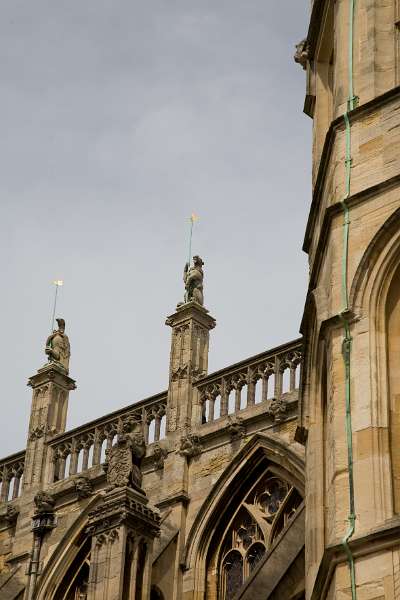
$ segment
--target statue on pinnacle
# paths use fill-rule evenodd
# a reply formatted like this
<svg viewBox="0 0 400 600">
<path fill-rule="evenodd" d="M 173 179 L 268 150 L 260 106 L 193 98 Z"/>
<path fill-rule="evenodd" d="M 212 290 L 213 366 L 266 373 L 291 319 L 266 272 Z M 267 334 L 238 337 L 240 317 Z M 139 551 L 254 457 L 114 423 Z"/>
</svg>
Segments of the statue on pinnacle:
<svg viewBox="0 0 400 600">
<path fill-rule="evenodd" d="M 65 333 L 65 321 L 61 318 L 57 318 L 58 329 L 53 331 L 51 335 L 47 338 L 46 343 L 45 352 L 48 357 L 49 362 L 59 363 L 66 371 L 68 373 L 69 369 L 70 349 L 70 345 L 68 337 Z"/>
<path fill-rule="evenodd" d="M 203 270 L 204 261 L 197 255 L 193 257 L 193 266 L 190 267 L 188 262 L 185 264 L 183 278 L 185 285 L 185 303 L 193 301 L 196 302 L 202 306 L 204 305 L 203 286 L 204 275 Z"/>
</svg>

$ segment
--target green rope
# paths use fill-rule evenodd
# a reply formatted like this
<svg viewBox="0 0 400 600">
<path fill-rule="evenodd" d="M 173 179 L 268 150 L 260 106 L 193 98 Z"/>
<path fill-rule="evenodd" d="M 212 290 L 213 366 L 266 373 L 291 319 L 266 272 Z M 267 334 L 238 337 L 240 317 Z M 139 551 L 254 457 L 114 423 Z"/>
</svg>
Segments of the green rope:
<svg viewBox="0 0 400 600">
<path fill-rule="evenodd" d="M 351 168 L 352 164 L 351 151 L 351 126 L 349 116 L 349 112 L 355 108 L 357 100 L 354 94 L 353 65 L 354 35 L 355 0 L 350 0 L 349 31 L 349 54 L 348 58 L 349 86 L 349 94 L 346 111 L 344 115 L 345 127 L 345 141 L 346 145 L 345 158 L 345 196 L 342 202 L 344 220 L 343 227 L 342 285 L 342 302 L 343 308 L 341 314 L 344 330 L 344 335 L 342 351 L 345 369 L 345 397 L 346 415 L 345 420 L 348 460 L 349 500 L 349 526 L 345 536 L 342 541 L 348 560 L 350 575 L 352 600 L 357 598 L 354 560 L 349 543 L 355 531 L 355 507 L 354 484 L 353 455 L 353 443 L 351 409 L 351 351 L 352 341 L 349 322 L 346 316 L 349 307 L 348 284 L 348 265 L 350 222 L 350 212 L 346 200 L 350 197 L 351 183 Z"/>
</svg>

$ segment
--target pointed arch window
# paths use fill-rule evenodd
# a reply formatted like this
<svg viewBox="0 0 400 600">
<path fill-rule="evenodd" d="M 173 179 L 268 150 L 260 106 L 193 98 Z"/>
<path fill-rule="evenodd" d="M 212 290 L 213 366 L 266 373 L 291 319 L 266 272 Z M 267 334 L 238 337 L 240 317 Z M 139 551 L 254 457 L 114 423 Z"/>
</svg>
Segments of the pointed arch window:
<svg viewBox="0 0 400 600">
<path fill-rule="evenodd" d="M 82 545 L 62 581 L 54 596 L 54 598 L 61 600 L 87 600 L 88 588 L 88 582 L 90 563 L 91 540 L 89 537 Z"/>
<path fill-rule="evenodd" d="M 218 599 L 223 600 L 232 600 L 263 558 L 272 543 L 287 525 L 301 503 L 302 498 L 295 488 L 271 471 L 267 471 L 259 480 L 237 508 L 231 519 L 219 548 L 219 590 Z"/>
</svg>

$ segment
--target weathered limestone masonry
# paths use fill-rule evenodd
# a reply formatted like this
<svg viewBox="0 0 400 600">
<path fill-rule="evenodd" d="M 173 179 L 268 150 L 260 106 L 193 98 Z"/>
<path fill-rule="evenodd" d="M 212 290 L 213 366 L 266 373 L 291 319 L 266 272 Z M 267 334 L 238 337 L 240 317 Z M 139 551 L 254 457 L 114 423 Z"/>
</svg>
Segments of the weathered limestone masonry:
<svg viewBox="0 0 400 600">
<path fill-rule="evenodd" d="M 400 4 L 398 0 L 313 0 L 308 37 L 297 46 L 296 59 L 307 71 L 305 110 L 313 119 L 313 197 L 303 245 L 310 263 L 310 280 L 301 330 L 304 337 L 212 373 L 207 372 L 209 335 L 216 323 L 203 305 L 203 260 L 198 256 L 184 269 L 185 297 L 167 321 L 172 333 L 168 390 L 66 432 L 68 394 L 75 386 L 69 375 L 69 343 L 62 318 L 45 345 L 49 363 L 29 380 L 33 390 L 32 409 L 26 449 L 0 461 L 0 599 L 214 600 L 321 599 L 400 600 L 400 61 Z M 298 402 L 300 363 L 302 367 L 300 406 Z"/>
<path fill-rule="evenodd" d="M 65 321 L 58 319 L 59 327 L 48 339 L 45 347 L 49 362 L 28 380 L 33 392 L 27 449 L 0 461 L 1 489 L 0 518 L 0 599 L 111 600 L 168 600 L 252 598 L 282 598 L 304 598 L 304 449 L 295 439 L 302 344 L 300 338 L 208 375 L 209 333 L 217 324 L 203 305 L 203 261 L 195 256 L 193 268 L 185 267 L 185 299 L 166 320 L 172 331 L 168 390 L 71 430 L 65 431 L 69 391 L 76 387 L 69 375 L 69 342 L 65 332 Z"/>
<path fill-rule="evenodd" d="M 395 0 L 314 0 L 307 40 L 298 48 L 297 59 L 307 70 L 307 90 L 305 110 L 314 120 L 313 176 L 313 198 L 303 247 L 309 256 L 310 282 L 302 327 L 305 343 L 301 412 L 302 416 L 299 431 L 306 443 L 307 486 L 306 491 L 306 597 L 315 599 L 330 598 L 387 599 L 400 598 L 400 402 L 400 336 L 400 293 L 399 280 L 400 248 L 400 159 L 399 2 Z"/>
</svg>

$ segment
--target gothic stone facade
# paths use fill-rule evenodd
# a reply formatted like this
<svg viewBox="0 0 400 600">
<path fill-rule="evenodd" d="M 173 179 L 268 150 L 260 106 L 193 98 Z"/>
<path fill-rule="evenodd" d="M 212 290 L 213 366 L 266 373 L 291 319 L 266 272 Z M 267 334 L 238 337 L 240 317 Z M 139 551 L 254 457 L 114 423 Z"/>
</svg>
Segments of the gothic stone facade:
<svg viewBox="0 0 400 600">
<path fill-rule="evenodd" d="M 34 394 L 26 450 L 1 461 L 0 548 L 1 563 L 0 592 L 1 599 L 132 600 L 223 598 L 301 598 L 304 590 L 304 447 L 293 440 L 297 424 L 298 386 L 301 364 L 301 340 L 294 341 L 214 373 L 207 375 L 209 334 L 216 322 L 199 302 L 188 299 L 166 320 L 172 331 L 168 390 L 65 433 L 68 398 L 76 383 L 68 376 L 68 363 L 61 364 L 48 349 L 50 361 L 28 380 Z M 70 346 L 63 330 L 55 333 L 54 346 Z"/>
<path fill-rule="evenodd" d="M 304 356 L 299 427 L 304 436 L 308 432 L 306 447 L 306 525 L 305 532 L 306 598 L 400 599 L 400 452 L 400 378 L 400 269 L 400 142 L 399 33 L 400 3 L 396 0 L 314 0 L 307 40 L 298 49 L 297 58 L 306 69 L 307 87 L 305 110 L 313 119 L 313 194 L 303 247 L 309 256 L 310 280 L 301 330 L 304 337 Z"/>
<path fill-rule="evenodd" d="M 304 242 L 310 265 L 309 285 L 301 327 L 302 338 L 212 374 L 207 373 L 209 333 L 216 323 L 203 306 L 201 260 L 197 273 L 185 270 L 186 282 L 191 281 L 184 303 L 166 320 L 172 331 L 169 390 L 65 433 L 68 398 L 76 383 L 68 376 L 68 354 L 63 329 L 49 342 L 48 357 L 63 356 L 64 363 L 53 360 L 29 380 L 34 393 L 26 449 L 1 461 L 0 546 L 0 597 L 6 599 L 86 599 L 246 600 L 289 599 L 392 600 L 400 598 L 400 90 L 400 0 L 312 0 L 308 37 L 297 46 L 296 59 L 305 70 L 307 86 L 304 110 L 313 120 L 313 194 Z"/>
</svg>

